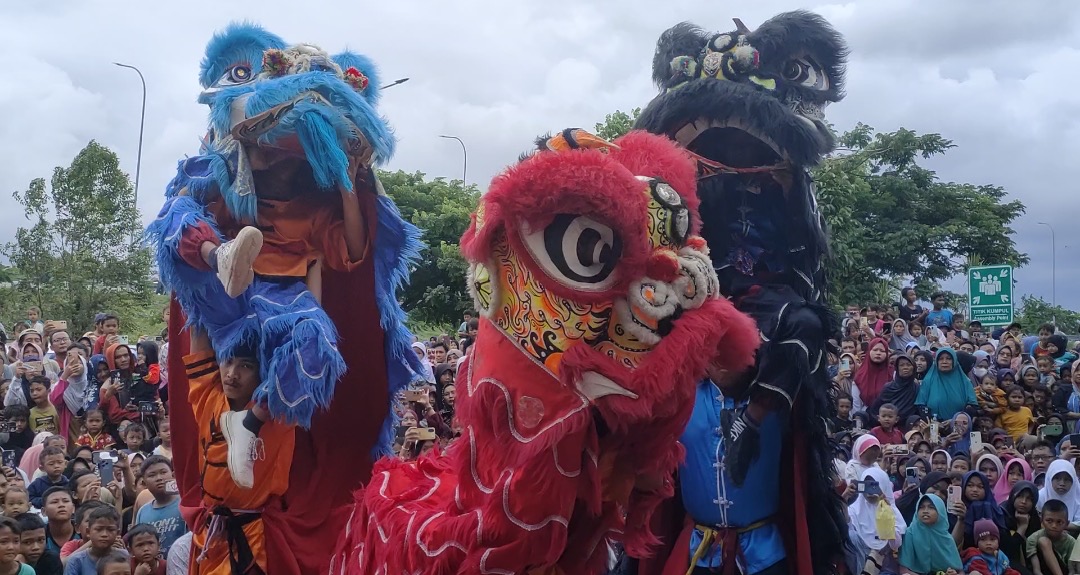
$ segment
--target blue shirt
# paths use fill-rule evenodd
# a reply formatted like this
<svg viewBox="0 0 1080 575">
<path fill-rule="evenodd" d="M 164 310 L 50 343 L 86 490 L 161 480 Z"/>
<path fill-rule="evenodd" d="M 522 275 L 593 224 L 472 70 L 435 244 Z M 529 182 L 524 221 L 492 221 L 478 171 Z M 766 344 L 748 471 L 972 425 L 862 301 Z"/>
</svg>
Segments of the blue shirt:
<svg viewBox="0 0 1080 575">
<path fill-rule="evenodd" d="M 43 505 L 42 497 L 49 488 L 56 486 L 67 487 L 69 483 L 69 479 L 63 475 L 55 482 L 50 481 L 47 476 L 42 476 L 32 481 L 27 488 L 29 499 L 31 506 L 41 509 Z"/>
<path fill-rule="evenodd" d="M 97 562 L 99 558 L 92 557 L 90 554 L 90 549 L 82 549 L 70 555 L 64 570 L 64 575 L 97 575 Z M 126 557 L 130 556 L 126 550 L 115 549 L 112 551 L 121 553 Z"/>
<path fill-rule="evenodd" d="M 721 412 L 747 406 L 747 401 L 736 402 L 723 396 L 718 387 L 707 379 L 698 384 L 693 414 L 680 440 L 686 449 L 686 459 L 678 469 L 683 501 L 687 511 L 697 524 L 722 527 L 744 527 L 777 515 L 779 506 L 780 464 L 782 439 L 787 423 L 773 412 L 768 415 L 760 427 L 760 453 L 751 465 L 743 485 L 735 486 L 723 465 L 725 450 L 720 421 Z M 742 572 L 752 575 L 769 567 L 787 557 L 777 523 L 770 521 L 763 526 L 738 535 L 742 556 L 739 567 Z M 703 567 L 718 568 L 722 567 L 722 549 L 714 544 L 697 564 Z M 696 528 L 691 538 L 689 553 L 693 554 L 702 541 L 703 533 Z"/>
<path fill-rule="evenodd" d="M 136 524 L 148 524 L 153 526 L 159 535 L 161 554 L 166 557 L 169 549 L 176 540 L 188 531 L 187 526 L 181 516 L 179 507 L 180 497 L 175 495 L 173 502 L 159 508 L 156 502 L 149 503 L 140 508 L 136 517 Z"/>
<path fill-rule="evenodd" d="M 953 313 L 947 309 L 940 310 L 931 310 L 926 317 L 925 322 L 926 326 L 949 327 L 951 330 L 953 322 Z"/>
</svg>

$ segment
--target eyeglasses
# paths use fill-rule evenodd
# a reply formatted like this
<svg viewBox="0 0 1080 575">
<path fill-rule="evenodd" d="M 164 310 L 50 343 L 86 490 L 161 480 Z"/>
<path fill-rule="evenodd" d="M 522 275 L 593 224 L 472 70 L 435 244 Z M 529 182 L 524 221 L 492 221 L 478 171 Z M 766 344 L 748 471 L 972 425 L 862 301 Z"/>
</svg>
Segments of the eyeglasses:
<svg viewBox="0 0 1080 575">
<path fill-rule="evenodd" d="M 1053 456 L 1049 455 L 1031 455 L 1031 459 L 1034 461 L 1044 461 L 1048 460 L 1053 459 Z"/>
</svg>

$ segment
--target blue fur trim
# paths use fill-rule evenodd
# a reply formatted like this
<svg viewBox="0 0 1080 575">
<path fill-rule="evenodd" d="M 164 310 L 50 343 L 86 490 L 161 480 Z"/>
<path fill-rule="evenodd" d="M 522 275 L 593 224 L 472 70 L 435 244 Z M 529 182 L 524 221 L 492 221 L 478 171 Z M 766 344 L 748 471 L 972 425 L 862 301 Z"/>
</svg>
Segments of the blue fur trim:
<svg viewBox="0 0 1080 575">
<path fill-rule="evenodd" d="M 398 417 L 392 408 L 398 394 L 422 372 L 421 361 L 411 349 L 412 335 L 405 325 L 406 315 L 396 299 L 396 292 L 408 282 L 410 268 L 419 262 L 422 246 L 420 230 L 402 218 L 396 206 L 389 197 L 379 195 L 377 207 L 377 224 L 374 251 L 375 295 L 380 314 L 381 326 L 385 334 L 384 349 L 390 398 L 388 406 L 388 416 L 384 423 L 379 442 L 372 448 L 372 457 L 377 458 L 391 454 L 391 448 L 398 423 Z"/>
<path fill-rule="evenodd" d="M 395 145 L 393 134 L 388 124 L 368 101 L 340 78 L 329 72 L 311 72 L 306 74 L 286 76 L 271 80 L 261 80 L 243 87 L 252 93 L 245 105 L 245 116 L 251 117 L 289 101 L 306 92 L 316 92 L 328 99 L 335 111 L 346 116 L 366 136 L 376 155 L 376 164 L 381 165 L 388 161 L 393 154 Z M 215 130 L 219 133 L 227 133 L 229 129 L 228 114 L 223 112 L 219 115 L 215 112 Z M 240 95 L 231 89 L 218 96 L 223 103 Z"/>
<path fill-rule="evenodd" d="M 381 79 L 379 71 L 373 61 L 366 56 L 346 50 L 330 58 L 341 67 L 342 71 L 346 70 L 350 67 L 354 67 L 362 73 L 368 78 L 368 87 L 361 93 L 373 107 L 377 105 L 381 94 Z"/>
<path fill-rule="evenodd" d="M 183 306 L 187 317 L 187 325 L 204 325 L 202 313 L 206 308 L 196 304 L 211 297 L 218 281 L 214 274 L 192 268 L 179 257 L 178 248 L 184 231 L 203 222 L 211 227 L 220 240 L 225 241 L 214 221 L 204 213 L 204 207 L 190 196 L 177 196 L 167 199 L 157 218 L 146 227 L 144 240 L 153 250 L 162 284 L 174 293 Z"/>
<path fill-rule="evenodd" d="M 215 34 L 208 43 L 203 60 L 200 65 L 200 82 L 203 88 L 208 88 L 218 81 L 229 67 L 238 63 L 248 63 L 256 75 L 261 69 L 263 52 L 271 48 L 284 49 L 286 45 L 283 39 L 250 22 L 235 22 L 230 24 L 222 31 Z"/>
</svg>

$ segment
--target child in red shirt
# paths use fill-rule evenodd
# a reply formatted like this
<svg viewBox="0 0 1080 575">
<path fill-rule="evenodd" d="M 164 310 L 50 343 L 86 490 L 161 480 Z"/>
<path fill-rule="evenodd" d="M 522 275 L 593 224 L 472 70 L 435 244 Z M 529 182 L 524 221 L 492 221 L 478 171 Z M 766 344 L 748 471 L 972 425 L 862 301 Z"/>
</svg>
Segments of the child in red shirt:
<svg viewBox="0 0 1080 575">
<path fill-rule="evenodd" d="M 870 432 L 882 445 L 895 444 L 906 444 L 903 434 L 896 426 L 898 418 L 898 410 L 896 406 L 890 403 L 886 403 L 880 407 L 878 416 L 879 426 L 873 428 Z"/>
</svg>

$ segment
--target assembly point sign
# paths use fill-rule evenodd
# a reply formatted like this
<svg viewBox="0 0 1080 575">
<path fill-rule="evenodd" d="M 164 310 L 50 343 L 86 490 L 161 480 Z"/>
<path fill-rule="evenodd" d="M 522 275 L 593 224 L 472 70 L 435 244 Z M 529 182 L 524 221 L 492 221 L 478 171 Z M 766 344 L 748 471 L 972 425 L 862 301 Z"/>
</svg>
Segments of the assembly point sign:
<svg viewBox="0 0 1080 575">
<path fill-rule="evenodd" d="M 972 267 L 968 270 L 969 321 L 979 321 L 985 326 L 1002 326 L 1013 322 L 1014 314 L 1014 306 L 1012 272 L 1012 267 L 1008 265 Z"/>
</svg>

